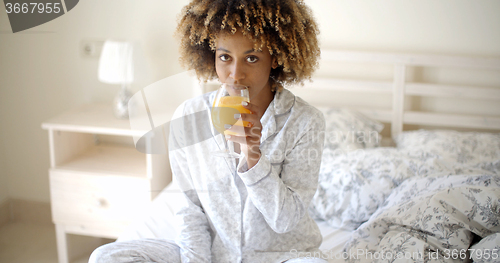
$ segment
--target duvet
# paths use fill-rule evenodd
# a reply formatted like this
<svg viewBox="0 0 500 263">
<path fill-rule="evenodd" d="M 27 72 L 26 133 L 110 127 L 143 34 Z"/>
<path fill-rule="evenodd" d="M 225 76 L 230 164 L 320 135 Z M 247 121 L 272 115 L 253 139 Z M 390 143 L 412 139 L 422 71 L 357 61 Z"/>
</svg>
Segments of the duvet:
<svg viewBox="0 0 500 263">
<path fill-rule="evenodd" d="M 316 219 L 326 221 L 333 227 L 352 230 L 352 234 L 341 253 L 323 251 L 330 262 L 500 262 L 500 134 L 472 133 L 463 133 L 447 131 L 421 131 L 407 132 L 397 138 L 397 148 L 381 148 L 363 149 L 340 154 L 332 149 L 325 149 L 320 172 L 319 188 L 313 200 L 310 212 Z"/>
<path fill-rule="evenodd" d="M 459 175 L 437 177 L 420 177 L 408 179 L 394 190 L 383 206 L 355 231 L 344 249 L 344 255 L 348 255 L 345 259 L 349 262 L 467 262 L 500 262 L 500 227 L 499 223 L 500 215 L 500 179 L 497 175 L 485 174 Z"/>
</svg>

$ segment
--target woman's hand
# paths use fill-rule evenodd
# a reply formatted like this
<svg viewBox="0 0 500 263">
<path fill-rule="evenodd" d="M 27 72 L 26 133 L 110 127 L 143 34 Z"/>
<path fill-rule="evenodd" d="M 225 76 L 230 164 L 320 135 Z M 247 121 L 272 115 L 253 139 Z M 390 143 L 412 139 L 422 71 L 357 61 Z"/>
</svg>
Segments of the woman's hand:
<svg viewBox="0 0 500 263">
<path fill-rule="evenodd" d="M 244 108 L 248 109 L 252 113 L 235 114 L 235 119 L 241 119 L 244 123 L 248 122 L 245 127 L 234 125 L 228 130 L 237 134 L 238 135 L 226 135 L 226 139 L 240 144 L 241 152 L 244 154 L 247 161 L 248 169 L 252 168 L 259 160 L 261 156 L 260 147 L 260 141 L 261 137 L 262 125 L 260 121 L 260 118 L 264 113 L 262 109 L 251 103 L 243 102 L 242 104 Z"/>
</svg>

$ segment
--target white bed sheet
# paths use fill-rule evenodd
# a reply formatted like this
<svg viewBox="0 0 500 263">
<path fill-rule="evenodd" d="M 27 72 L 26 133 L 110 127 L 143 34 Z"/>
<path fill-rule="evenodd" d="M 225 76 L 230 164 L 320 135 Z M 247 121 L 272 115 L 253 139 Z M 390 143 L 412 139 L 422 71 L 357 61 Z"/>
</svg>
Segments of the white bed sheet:
<svg viewBox="0 0 500 263">
<path fill-rule="evenodd" d="M 174 184 L 170 184 L 159 194 L 147 209 L 146 213 L 143 215 L 124 232 L 121 235 L 117 241 L 124 241 L 145 238 L 160 238 L 174 240 L 177 234 L 175 225 L 177 224 L 175 214 L 174 216 L 176 195 L 180 193 Z M 348 239 L 350 238 L 352 231 L 345 230 L 331 227 L 324 221 L 316 221 L 323 237 L 323 242 L 319 249 L 330 255 L 339 255 Z"/>
<path fill-rule="evenodd" d="M 316 221 L 323 237 L 323 241 L 321 247 L 320 245 L 320 250 L 326 252 L 334 254 L 341 254 L 343 248 L 345 244 L 351 236 L 353 231 L 334 228 L 329 225 L 324 221 Z"/>
</svg>

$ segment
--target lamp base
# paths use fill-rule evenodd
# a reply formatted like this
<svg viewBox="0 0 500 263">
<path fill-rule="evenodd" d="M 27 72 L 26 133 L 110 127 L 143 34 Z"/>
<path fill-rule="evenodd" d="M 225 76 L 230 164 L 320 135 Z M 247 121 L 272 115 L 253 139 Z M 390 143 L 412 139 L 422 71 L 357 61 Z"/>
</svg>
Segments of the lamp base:
<svg viewBox="0 0 500 263">
<path fill-rule="evenodd" d="M 131 94 L 125 86 L 123 86 L 120 90 L 119 92 L 114 99 L 113 104 L 113 109 L 115 117 L 122 119 L 128 119 L 129 115 L 128 110 L 128 103 L 131 97 Z"/>
</svg>

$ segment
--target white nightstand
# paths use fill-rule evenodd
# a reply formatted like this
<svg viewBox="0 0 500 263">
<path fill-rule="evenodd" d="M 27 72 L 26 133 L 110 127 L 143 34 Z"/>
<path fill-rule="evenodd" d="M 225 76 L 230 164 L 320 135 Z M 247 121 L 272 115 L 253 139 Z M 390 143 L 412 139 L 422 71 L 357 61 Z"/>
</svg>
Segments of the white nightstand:
<svg viewBox="0 0 500 263">
<path fill-rule="evenodd" d="M 137 216 L 141 215 L 144 208 L 171 180 L 171 173 L 167 155 L 144 154 L 135 149 L 132 136 L 141 134 L 141 132 L 130 130 L 129 120 L 121 120 L 114 117 L 110 105 L 102 104 L 94 104 L 80 107 L 53 118 L 43 123 L 42 128 L 49 131 L 50 159 L 51 164 L 49 169 L 52 215 L 56 228 L 59 263 L 69 262 L 67 234 L 73 234 L 109 238 L 116 238 Z"/>
</svg>

